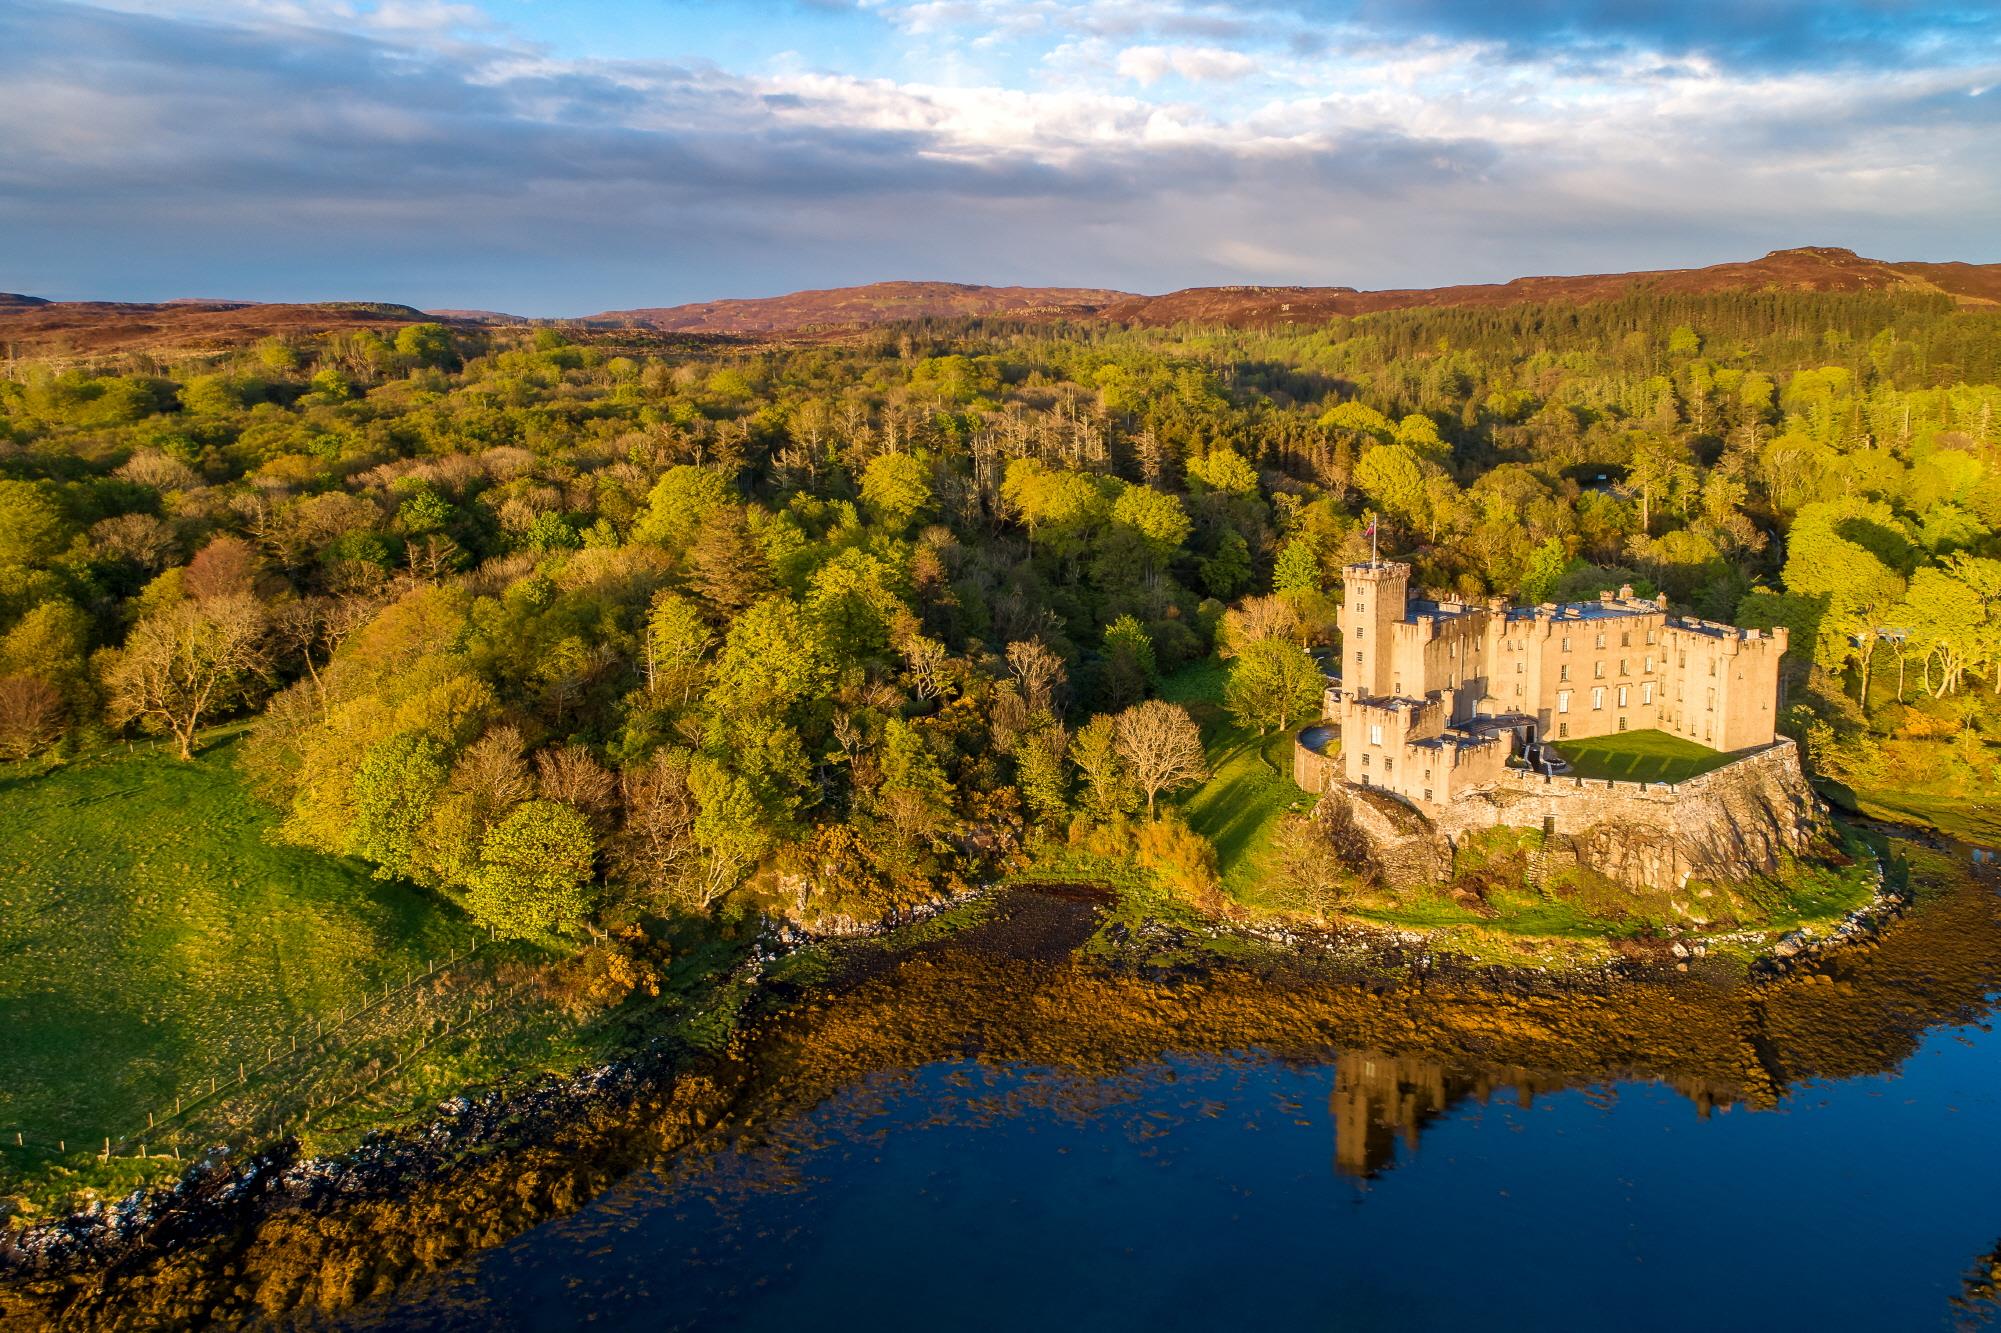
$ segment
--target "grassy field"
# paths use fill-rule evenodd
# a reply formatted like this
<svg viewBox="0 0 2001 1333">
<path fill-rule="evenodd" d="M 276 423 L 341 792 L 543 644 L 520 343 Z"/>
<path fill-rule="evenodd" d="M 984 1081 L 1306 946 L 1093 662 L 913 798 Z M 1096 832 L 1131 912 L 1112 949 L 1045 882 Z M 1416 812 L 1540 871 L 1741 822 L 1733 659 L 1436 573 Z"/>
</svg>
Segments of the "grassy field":
<svg viewBox="0 0 2001 1333">
<path fill-rule="evenodd" d="M 1571 764 L 1575 775 L 1584 778 L 1656 783 L 1680 782 L 1725 765 L 1732 756 L 1658 730 L 1641 730 L 1594 738 L 1558 742 L 1556 748 Z"/>
<path fill-rule="evenodd" d="M 151 1106 L 254 1053 L 310 1016 L 332 1016 L 428 958 L 445 958 L 475 938 L 476 931 L 456 910 L 405 884 L 377 881 L 363 867 L 268 841 L 276 815 L 248 793 L 227 741 L 185 764 L 156 749 L 89 760 L 48 772 L 0 769 L 0 1114 L 0 1130 L 75 1146 L 130 1132 Z"/>
<path fill-rule="evenodd" d="M 1256 901 L 1259 854 L 1266 848 L 1279 818 L 1289 810 L 1308 808 L 1312 799 L 1291 780 L 1292 732 L 1280 732 L 1262 737 L 1237 727 L 1221 703 L 1228 667 L 1210 659 L 1188 666 L 1163 682 L 1161 697 L 1186 706 L 1202 728 L 1203 741 L 1212 778 L 1181 800 L 1180 809 L 1192 828 L 1215 843 L 1225 892 L 1244 901 Z"/>
<path fill-rule="evenodd" d="M 2001 848 L 2001 800 L 1975 795 L 1947 796 L 1930 793 L 1873 788 L 1854 789 L 1832 782 L 1823 784 L 1824 792 L 1840 806 L 1873 818 L 1934 829 L 1975 846 L 1992 849 Z"/>
</svg>

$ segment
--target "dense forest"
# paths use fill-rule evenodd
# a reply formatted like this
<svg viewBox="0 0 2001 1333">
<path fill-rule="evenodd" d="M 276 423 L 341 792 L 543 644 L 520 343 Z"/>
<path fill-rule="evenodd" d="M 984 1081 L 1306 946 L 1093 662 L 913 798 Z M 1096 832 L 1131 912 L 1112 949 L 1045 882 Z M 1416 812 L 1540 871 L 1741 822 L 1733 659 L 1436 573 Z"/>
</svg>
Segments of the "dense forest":
<svg viewBox="0 0 2001 1333">
<path fill-rule="evenodd" d="M 768 346 L 555 328 L 332 333 L 169 363 L 15 364 L 0 381 L 0 753 L 47 762 L 147 734 L 187 756 L 217 724 L 254 718 L 244 760 L 296 841 L 438 890 L 499 930 L 538 936 L 720 906 L 809 923 L 875 919 L 1063 847 L 1133 861 L 1181 893 L 1214 900 L 1216 852 L 1175 813 L 1175 797 L 1206 774 L 1193 722 L 1160 686 L 1198 663 L 1220 662 L 1230 714 L 1259 733 L 1313 717 L 1342 564 L 1367 552 L 1363 515 L 1424 587 L 1535 602 L 1581 598 L 1627 583 L 1708 617 L 1793 629 L 1786 722 L 1823 780 L 1856 791 L 1993 795 L 2001 733 L 2001 316 L 1919 295 L 1736 294 L 1561 306 L 1403 311 L 1280 332 L 964 322 Z M 1300 816 L 1286 828 L 1279 872 L 1338 887 L 1339 833 Z"/>
</svg>

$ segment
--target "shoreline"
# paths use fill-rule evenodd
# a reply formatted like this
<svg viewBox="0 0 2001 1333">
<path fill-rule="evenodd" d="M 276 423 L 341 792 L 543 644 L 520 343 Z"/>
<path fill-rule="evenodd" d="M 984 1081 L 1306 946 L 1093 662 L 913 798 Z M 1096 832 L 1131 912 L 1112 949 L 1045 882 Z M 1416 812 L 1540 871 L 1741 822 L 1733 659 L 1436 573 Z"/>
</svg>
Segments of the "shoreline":
<svg viewBox="0 0 2001 1333">
<path fill-rule="evenodd" d="M 262 1221 L 288 1211 L 314 1216 L 440 1182 L 514 1148 L 558 1146 L 574 1127 L 616 1121 L 651 1102 L 679 1105 L 670 1133 L 645 1155 L 677 1157 L 725 1122 L 756 1074 L 743 1049 L 799 1000 L 836 999 L 872 971 L 889 970 L 980 929 L 981 919 L 933 938 L 899 939 L 906 932 L 958 908 L 1017 895 L 1104 899 L 1101 886 L 1053 882 L 987 885 L 916 911 L 892 925 L 782 939 L 776 951 L 760 946 L 747 963 L 751 1019 L 719 1053 L 645 1047 L 571 1075 L 449 1099 L 417 1124 L 371 1132 L 353 1149 L 317 1156 L 303 1156 L 295 1138 L 246 1153 L 223 1147 L 213 1149 L 173 1182 L 36 1223 L 0 1229 L 0 1288 L 79 1282 L 243 1238 Z M 1433 991 L 1504 998 L 1587 996 L 1635 987 L 1689 985 L 1689 959 L 1615 959 L 1596 966 L 1561 970 L 1476 963 L 1428 947 L 1425 934 L 1356 925 L 1326 930 L 1218 923 L 1205 937 L 1230 937 L 1272 951 L 1279 966 L 1314 975 L 1315 983 L 1389 997 Z M 1829 934 L 1756 960 L 1734 980 L 1755 987 L 1801 979 L 1905 919 L 1916 893 L 1884 876 L 1875 898 Z M 1118 948 L 1101 966 L 1151 984 L 1173 988 L 1261 970 L 1254 959 L 1228 959 L 1212 953 L 1195 965 L 1153 966 L 1157 950 L 1193 943 L 1198 931 L 1151 921 L 1135 934 L 1112 922 L 1105 932 Z M 802 985 L 770 974 L 775 963 L 814 946 L 831 950 L 846 979 Z M 1036 955 L 1033 944 L 994 955 L 1017 963 Z"/>
</svg>

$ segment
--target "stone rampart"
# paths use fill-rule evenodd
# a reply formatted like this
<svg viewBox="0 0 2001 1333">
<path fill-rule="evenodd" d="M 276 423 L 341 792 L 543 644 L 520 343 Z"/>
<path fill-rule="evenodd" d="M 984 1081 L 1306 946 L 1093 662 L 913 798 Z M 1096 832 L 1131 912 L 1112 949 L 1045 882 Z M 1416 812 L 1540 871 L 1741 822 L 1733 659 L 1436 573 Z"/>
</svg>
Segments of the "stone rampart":
<svg viewBox="0 0 2001 1333">
<path fill-rule="evenodd" d="M 1454 841 L 1464 834 L 1497 826 L 1542 828 L 1571 842 L 1581 865 L 1632 886 L 1674 886 L 1689 878 L 1734 881 L 1779 870 L 1786 856 L 1807 852 L 1822 816 L 1806 782 L 1795 743 L 1783 737 L 1716 770 L 1677 784 L 1652 784 L 1541 776 L 1511 769 L 1501 781 L 1457 797 L 1433 819 L 1440 832 Z"/>
</svg>

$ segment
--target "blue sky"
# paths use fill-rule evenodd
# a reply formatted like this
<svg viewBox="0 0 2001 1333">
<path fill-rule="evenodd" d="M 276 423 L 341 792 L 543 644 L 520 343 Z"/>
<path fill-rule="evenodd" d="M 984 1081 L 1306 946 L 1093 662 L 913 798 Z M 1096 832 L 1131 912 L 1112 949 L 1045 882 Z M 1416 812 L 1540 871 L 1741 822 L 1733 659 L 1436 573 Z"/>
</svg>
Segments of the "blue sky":
<svg viewBox="0 0 2001 1333">
<path fill-rule="evenodd" d="M 0 289 L 68 298 L 380 299 L 555 315 L 901 277 L 1166 290 L 1192 284 L 1297 282 L 1382 287 L 1719 262 L 1796 244 L 1841 244 L 1878 257 L 2001 261 L 2001 1 L 1939 5 L 1906 0 L 1689 0 L 1673 6 L 1602 0 L 626 0 L 0 0 Z"/>
</svg>

